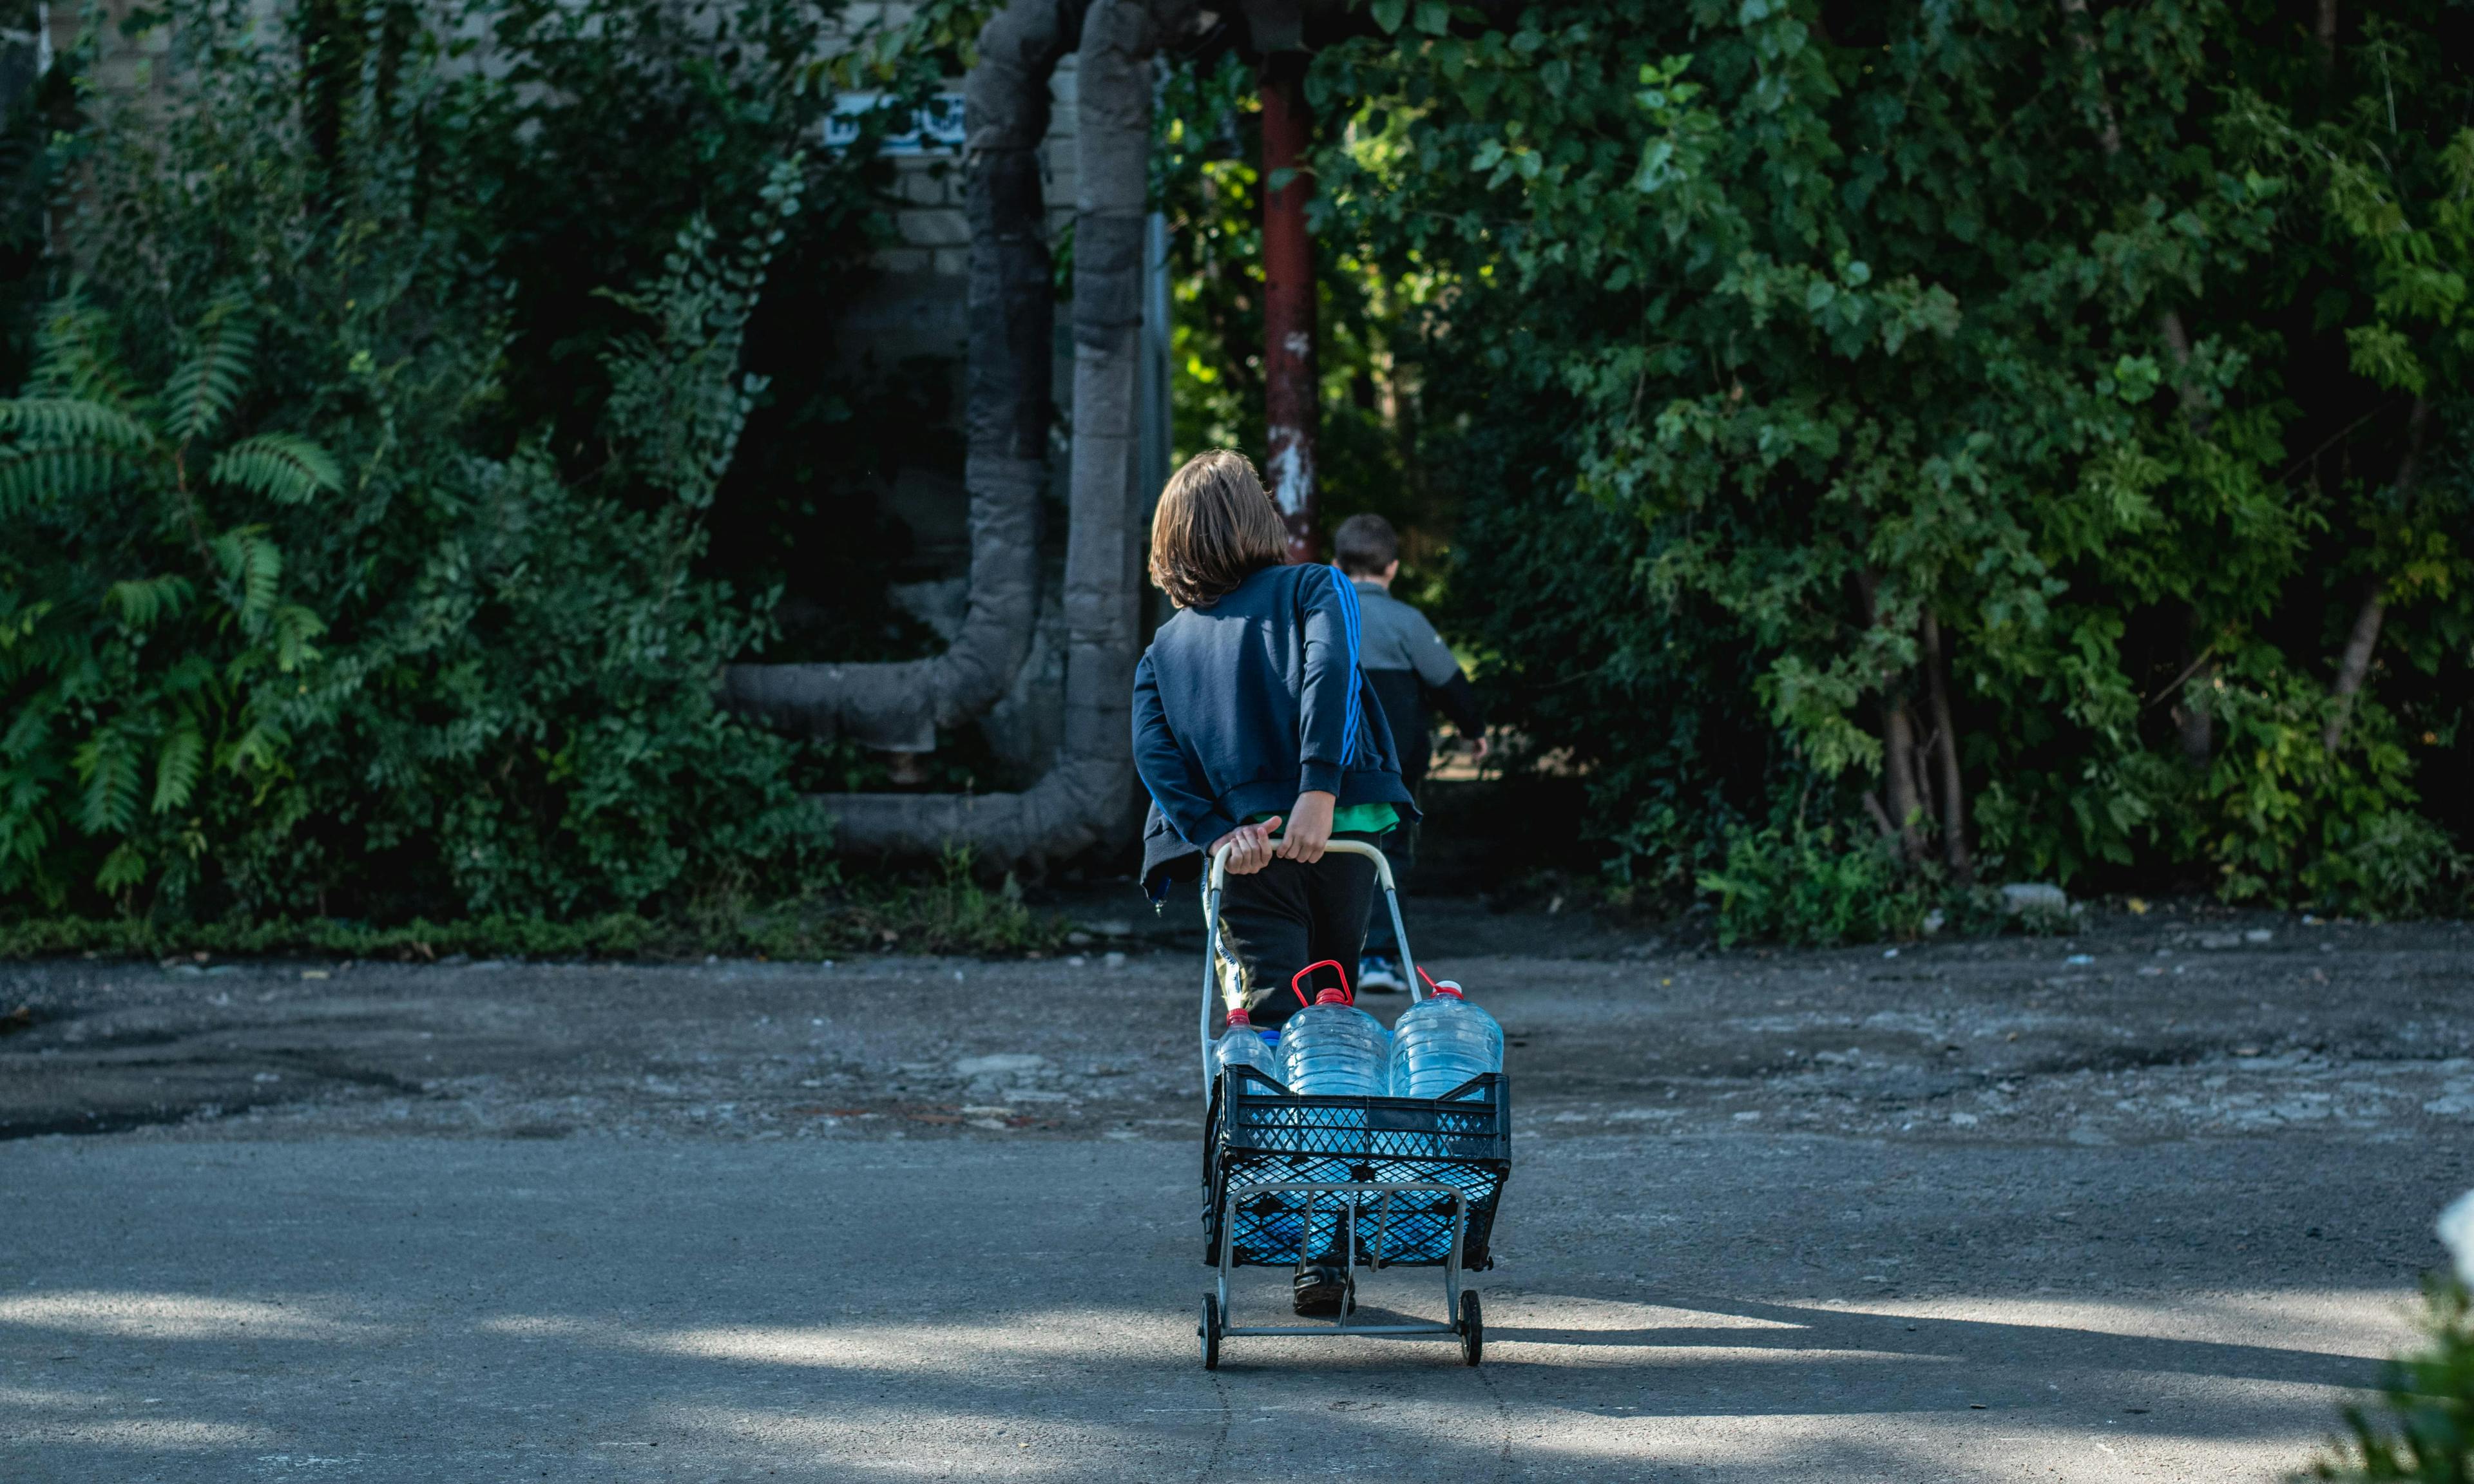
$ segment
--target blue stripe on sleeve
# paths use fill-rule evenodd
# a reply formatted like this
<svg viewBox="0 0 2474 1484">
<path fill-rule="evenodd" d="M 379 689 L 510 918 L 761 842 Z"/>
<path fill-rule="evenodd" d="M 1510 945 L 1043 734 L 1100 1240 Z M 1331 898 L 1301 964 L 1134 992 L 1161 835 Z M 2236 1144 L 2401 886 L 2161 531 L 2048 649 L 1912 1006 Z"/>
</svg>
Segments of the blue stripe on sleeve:
<svg viewBox="0 0 2474 1484">
<path fill-rule="evenodd" d="M 1336 563 L 1327 567 L 1338 593 L 1347 650 L 1347 697 L 1346 710 L 1346 731 L 1340 763 L 1345 769 L 1352 759 L 1362 722 L 1359 669 L 1361 627 L 1360 605 L 1353 586 Z"/>
</svg>

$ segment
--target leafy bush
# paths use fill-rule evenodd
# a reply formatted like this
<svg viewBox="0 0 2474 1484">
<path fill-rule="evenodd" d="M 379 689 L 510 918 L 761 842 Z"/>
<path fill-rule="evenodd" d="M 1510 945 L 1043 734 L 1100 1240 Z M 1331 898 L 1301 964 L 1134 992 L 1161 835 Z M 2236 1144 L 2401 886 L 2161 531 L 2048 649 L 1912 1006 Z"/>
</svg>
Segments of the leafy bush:
<svg viewBox="0 0 2474 1484">
<path fill-rule="evenodd" d="M 2409 1480 L 2431 1484 L 2462 1484 L 2474 1477 L 2474 1307 L 2463 1285 L 2451 1279 L 2435 1279 L 2426 1285 L 2426 1349 L 2390 1363 L 2377 1410 L 2350 1405 L 2343 1411 L 2346 1437 L 2313 1466 L 2306 1477 L 2355 1484 Z"/>
<path fill-rule="evenodd" d="M 818 824 L 796 798 L 797 746 L 738 725 L 712 704 L 715 670 L 765 632 L 764 606 L 697 573 L 706 516 L 765 385 L 740 369 L 751 310 L 820 173 L 788 150 L 798 120 L 778 119 L 770 162 L 681 194 L 660 254 L 625 242 L 573 266 L 642 272 L 598 286 L 614 326 L 526 356 L 520 273 L 561 241 L 510 241 L 498 226 L 545 200 L 509 201 L 511 124 L 541 107 L 539 69 L 473 64 L 468 30 L 416 28 L 394 12 L 336 61 L 334 35 L 274 46 L 247 12 L 200 1 L 168 12 L 185 61 L 161 98 L 86 97 L 75 195 L 61 201 L 68 283 L 45 320 L 32 380 L 0 413 L 0 892 L 54 910 L 113 906 L 175 918 L 344 912 L 385 920 L 439 912 L 595 914 L 679 907 L 725 877 L 786 896 L 829 873 Z M 548 366 L 578 354 L 594 368 L 577 419 L 547 410 Z M 727 102 L 745 76 L 706 66 L 693 81 Z"/>
<path fill-rule="evenodd" d="M 1800 823 L 1740 833 L 1730 843 L 1722 869 L 1702 874 L 1697 885 L 1717 901 L 1721 944 L 1729 945 L 1746 939 L 1770 939 L 1803 945 L 1911 938 L 1918 934 L 1931 906 L 1931 897 L 1916 875 L 1904 870 L 1892 848 L 1880 841 L 1842 842 L 1835 826 L 1807 827 Z"/>
<path fill-rule="evenodd" d="M 1332 128 L 1318 157 L 1322 240 L 1378 266 L 1415 306 L 1419 461 L 1463 513 L 1451 600 L 1505 718 L 1589 772 L 1596 835 L 1617 846 L 1617 874 L 1686 895 L 1705 878 L 1753 920 L 1795 879 L 1826 898 L 1876 879 L 1871 834 L 1957 875 L 1996 855 L 2024 876 L 2102 886 L 2207 887 L 2229 898 L 2397 913 L 2463 905 L 2455 838 L 2474 823 L 2466 768 L 2474 440 L 2463 265 L 2474 247 L 2474 74 L 2457 18 L 2430 0 L 2377 0 L 2327 50 L 2297 46 L 2287 17 L 2215 5 L 2163 9 L 1599 0 L 1501 12 L 1379 5 L 1384 29 L 1322 54 L 1310 84 Z M 1817 776 L 1822 833 L 1740 837 L 1779 792 Z"/>
</svg>

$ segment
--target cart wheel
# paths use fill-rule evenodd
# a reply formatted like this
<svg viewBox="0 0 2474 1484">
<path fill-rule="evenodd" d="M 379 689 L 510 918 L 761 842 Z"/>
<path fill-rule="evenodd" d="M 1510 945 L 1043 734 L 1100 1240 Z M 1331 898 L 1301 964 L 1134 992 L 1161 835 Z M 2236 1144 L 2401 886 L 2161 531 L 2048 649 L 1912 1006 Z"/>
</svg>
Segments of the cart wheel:
<svg viewBox="0 0 2474 1484">
<path fill-rule="evenodd" d="M 1472 1367 L 1479 1365 L 1483 1357 L 1484 1330 L 1479 1295 L 1473 1288 L 1462 1292 L 1460 1304 L 1461 1313 L 1460 1329 L 1465 1365 Z"/>
<path fill-rule="evenodd" d="M 1202 1364 L 1205 1370 L 1216 1370 L 1220 1360 L 1220 1346 L 1222 1335 L 1222 1320 L 1216 1297 L 1206 1293 L 1201 1300 L 1201 1314 L 1198 1330 Z"/>
</svg>

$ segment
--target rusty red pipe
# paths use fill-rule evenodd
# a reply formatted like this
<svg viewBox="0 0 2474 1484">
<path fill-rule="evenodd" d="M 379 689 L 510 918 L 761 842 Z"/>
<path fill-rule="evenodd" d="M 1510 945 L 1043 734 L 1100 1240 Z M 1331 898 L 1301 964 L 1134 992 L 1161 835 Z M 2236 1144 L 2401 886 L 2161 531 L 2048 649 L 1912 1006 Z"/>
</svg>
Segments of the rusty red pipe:
<svg viewBox="0 0 2474 1484">
<path fill-rule="evenodd" d="M 1312 562 L 1319 556 L 1319 503 L 1315 456 L 1319 395 L 1316 349 L 1318 309 L 1312 246 L 1305 216 L 1313 182 L 1305 168 L 1312 122 L 1302 86 L 1309 55 L 1300 51 L 1274 51 L 1266 56 L 1259 72 L 1264 182 L 1265 361 L 1267 428 L 1266 475 L 1287 529 L 1290 561 Z M 1272 188 L 1281 171 L 1292 172 L 1285 184 Z"/>
</svg>

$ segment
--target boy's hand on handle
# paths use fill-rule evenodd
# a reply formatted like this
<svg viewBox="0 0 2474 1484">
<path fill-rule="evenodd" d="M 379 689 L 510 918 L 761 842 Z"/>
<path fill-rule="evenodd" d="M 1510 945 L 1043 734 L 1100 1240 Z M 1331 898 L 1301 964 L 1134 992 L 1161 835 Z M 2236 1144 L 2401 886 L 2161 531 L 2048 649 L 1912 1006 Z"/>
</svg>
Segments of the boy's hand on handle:
<svg viewBox="0 0 2474 1484">
<path fill-rule="evenodd" d="M 1255 874 L 1265 868 L 1273 857 L 1271 834 L 1282 825 L 1280 817 L 1274 816 L 1260 824 L 1243 826 L 1213 842 L 1206 854 L 1215 856 L 1223 846 L 1233 847 L 1228 857 L 1227 871 L 1232 874 Z"/>
<path fill-rule="evenodd" d="M 1311 864 L 1321 860 L 1331 835 L 1336 802 L 1335 794 L 1322 791 L 1305 791 L 1298 796 L 1287 829 L 1276 846 L 1275 852 L 1279 857 Z"/>
</svg>

